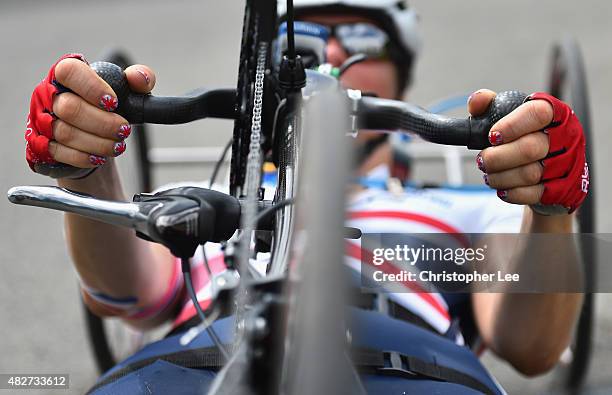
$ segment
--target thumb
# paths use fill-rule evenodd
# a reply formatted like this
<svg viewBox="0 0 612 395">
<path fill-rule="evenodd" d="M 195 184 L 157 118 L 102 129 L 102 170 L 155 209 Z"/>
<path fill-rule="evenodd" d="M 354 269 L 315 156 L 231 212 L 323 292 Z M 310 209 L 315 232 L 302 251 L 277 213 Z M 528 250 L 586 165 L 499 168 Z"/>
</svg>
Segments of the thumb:
<svg viewBox="0 0 612 395">
<path fill-rule="evenodd" d="M 152 69 L 145 65 L 132 65 L 125 69 L 125 73 L 131 90 L 138 93 L 150 93 L 155 85 L 156 79 L 155 75 Z"/>
<path fill-rule="evenodd" d="M 487 109 L 496 96 L 496 92 L 486 89 L 480 89 L 472 94 L 469 98 L 467 104 L 468 108 L 468 112 L 473 116 L 478 116 L 483 114 Z"/>
</svg>

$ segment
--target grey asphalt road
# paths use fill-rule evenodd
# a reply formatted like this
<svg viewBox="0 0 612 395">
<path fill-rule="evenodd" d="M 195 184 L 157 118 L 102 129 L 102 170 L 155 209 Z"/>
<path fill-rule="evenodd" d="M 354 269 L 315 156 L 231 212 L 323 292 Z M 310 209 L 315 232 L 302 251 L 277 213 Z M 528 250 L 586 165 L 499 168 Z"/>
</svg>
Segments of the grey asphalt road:
<svg viewBox="0 0 612 395">
<path fill-rule="evenodd" d="M 157 93 L 170 95 L 185 92 L 197 87 L 230 87 L 235 84 L 242 6 L 240 1 L 217 2 L 188 0 L 172 1 L 68 1 L 4 0 L 0 5 L 0 127 L 4 138 L 0 150 L 0 191 L 16 185 L 51 184 L 50 180 L 29 172 L 23 157 L 23 133 L 30 92 L 56 58 L 68 51 L 83 51 L 91 60 L 108 47 L 122 47 L 139 62 L 152 66 L 157 72 Z M 599 232 L 612 232 L 612 216 L 606 203 L 612 187 L 605 174 L 612 164 L 610 154 L 612 135 L 607 117 L 612 106 L 612 54 L 610 50 L 612 3 L 606 0 L 574 2 L 516 0 L 511 2 L 412 0 L 422 15 L 425 45 L 414 88 L 408 98 L 422 105 L 449 94 L 468 93 L 484 86 L 499 91 L 511 88 L 529 92 L 545 88 L 549 50 L 553 42 L 566 35 L 576 36 L 583 48 L 591 93 L 594 127 L 596 134 L 594 167 L 597 171 Z M 76 277 L 64 246 L 61 214 L 39 209 L 12 206 L 0 198 L 0 268 L 0 373 L 70 373 L 72 393 L 81 393 L 94 382 L 96 374 L 83 329 Z M 231 125 L 225 122 L 205 121 L 183 126 L 152 128 L 155 146 L 222 146 L 231 134 Z M 612 393 L 602 388 L 612 383 L 612 318 L 608 311 L 610 297 L 602 296 L 598 299 L 599 319 L 592 373 L 588 382 L 594 393 Z M 557 373 L 530 380 L 519 376 L 503 363 L 488 355 L 485 360 L 511 394 L 546 394 Z M 157 172 L 159 182 L 202 178 L 204 171 L 199 167 L 165 167 Z"/>
</svg>

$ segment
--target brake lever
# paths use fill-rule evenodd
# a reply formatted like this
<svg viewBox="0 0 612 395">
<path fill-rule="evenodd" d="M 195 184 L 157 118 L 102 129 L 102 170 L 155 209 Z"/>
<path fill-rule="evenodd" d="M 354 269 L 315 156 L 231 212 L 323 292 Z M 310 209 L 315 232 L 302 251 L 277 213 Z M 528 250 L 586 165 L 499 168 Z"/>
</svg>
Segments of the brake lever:
<svg viewBox="0 0 612 395">
<path fill-rule="evenodd" d="M 138 237 L 165 245 L 176 257 L 189 257 L 193 255 L 198 245 L 198 241 L 193 239 L 198 237 L 198 229 L 193 229 L 197 221 L 198 207 L 197 203 L 186 198 L 181 201 L 170 202 L 166 199 L 152 199 L 142 202 L 120 202 L 98 199 L 90 195 L 79 193 L 63 188 L 47 186 L 20 186 L 12 188 L 8 191 L 8 200 L 15 204 L 33 206 L 73 213 L 95 220 L 112 225 L 134 229 Z"/>
<path fill-rule="evenodd" d="M 193 256 L 198 245 L 211 241 L 216 242 L 229 239 L 239 226 L 241 211 L 240 201 L 232 196 L 208 189 L 189 187 L 171 189 L 153 195 L 149 194 L 136 195 L 132 203 L 103 200 L 84 194 L 57 187 L 43 186 L 22 186 L 11 188 L 8 192 L 8 198 L 12 203 L 53 209 L 77 214 L 112 225 L 121 226 L 134 229 L 138 237 L 165 245 L 176 257 L 187 258 Z"/>
<path fill-rule="evenodd" d="M 48 186 L 19 186 L 11 188 L 8 192 L 8 200 L 15 204 L 46 208 L 78 214 L 93 219 L 109 224 L 126 227 L 145 232 L 147 224 L 147 213 L 154 208 L 152 204 L 147 207 L 129 202 L 118 202 L 98 199 L 86 194 L 74 192 L 63 188 Z"/>
<path fill-rule="evenodd" d="M 135 194 L 134 201 L 145 203 L 163 202 L 161 207 L 150 212 L 148 218 L 148 232 L 138 236 L 166 245 L 174 255 L 182 258 L 193 256 L 198 245 L 208 242 L 218 242 L 229 239 L 239 227 L 241 212 L 241 205 L 239 200 L 232 196 L 213 190 L 195 187 L 179 187 L 153 194 Z"/>
</svg>

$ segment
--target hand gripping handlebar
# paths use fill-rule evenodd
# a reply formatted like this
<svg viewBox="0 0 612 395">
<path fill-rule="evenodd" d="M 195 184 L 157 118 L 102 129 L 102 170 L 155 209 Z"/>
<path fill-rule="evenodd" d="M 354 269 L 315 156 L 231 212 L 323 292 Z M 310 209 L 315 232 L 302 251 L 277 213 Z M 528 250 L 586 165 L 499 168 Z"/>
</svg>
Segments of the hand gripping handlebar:
<svg viewBox="0 0 612 395">
<path fill-rule="evenodd" d="M 482 116 L 463 118 L 454 118 L 431 113 L 424 109 L 408 103 L 371 97 L 362 97 L 349 91 L 349 97 L 353 103 L 353 114 L 356 118 L 355 128 L 360 129 L 387 130 L 393 131 L 398 130 L 412 132 L 428 141 L 440 144 L 465 146 L 471 149 L 481 150 L 491 145 L 488 139 L 488 134 L 491 128 L 495 123 L 521 105 L 528 98 L 526 94 L 516 91 L 510 91 L 499 93 Z"/>
<path fill-rule="evenodd" d="M 396 131 L 407 131 L 418 135 L 428 141 L 440 144 L 465 146 L 471 149 L 483 149 L 489 146 L 488 134 L 492 126 L 523 103 L 528 96 L 518 91 L 507 91 L 498 94 L 484 114 L 476 117 L 454 118 L 431 113 L 420 107 L 401 101 L 369 97 L 362 97 L 359 91 L 349 90 L 348 94 L 352 102 L 353 132 L 362 129 Z M 91 66 L 113 89 L 118 97 L 119 104 L 117 112 L 132 123 L 178 124 L 208 117 L 234 119 L 236 114 L 235 103 L 236 92 L 234 89 L 200 90 L 186 96 L 178 97 L 156 97 L 149 94 L 138 94 L 130 91 L 125 74 L 119 66 L 106 62 L 95 62 Z M 317 82 L 311 77 L 309 83 Z"/>
<path fill-rule="evenodd" d="M 176 124 L 185 123 L 205 118 L 235 119 L 235 112 L 236 89 L 199 90 L 185 96 L 175 97 L 157 97 L 150 94 L 140 94 L 130 91 L 124 71 L 119 66 L 106 62 L 95 62 L 90 65 L 101 78 L 105 80 L 113 89 L 117 96 L 119 105 L 116 112 L 134 124 L 148 123 L 161 124 Z"/>
</svg>

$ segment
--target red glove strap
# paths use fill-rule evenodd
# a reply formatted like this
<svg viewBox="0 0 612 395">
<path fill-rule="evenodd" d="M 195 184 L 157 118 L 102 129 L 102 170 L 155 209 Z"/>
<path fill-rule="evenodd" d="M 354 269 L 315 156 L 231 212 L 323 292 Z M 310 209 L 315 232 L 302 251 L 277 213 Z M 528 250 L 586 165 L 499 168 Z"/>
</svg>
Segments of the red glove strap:
<svg viewBox="0 0 612 395">
<path fill-rule="evenodd" d="M 51 156 L 48 149 L 49 141 L 53 140 L 53 134 L 52 123 L 55 118 L 53 111 L 53 99 L 56 94 L 67 91 L 67 89 L 58 83 L 55 78 L 55 68 L 60 61 L 67 58 L 75 58 L 87 63 L 83 55 L 75 53 L 63 55 L 51 68 L 48 74 L 34 90 L 31 98 L 30 111 L 28 117 L 25 135 L 26 143 L 26 159 L 31 169 L 35 171 L 35 164 L 55 164 L 57 163 Z"/>
<path fill-rule="evenodd" d="M 546 93 L 533 93 L 526 100 L 544 100 L 552 105 L 554 114 L 552 123 L 544 131 L 549 135 L 549 153 L 542 163 L 544 167 L 543 176 L 544 192 L 540 201 L 542 206 L 562 206 L 570 213 L 576 210 L 582 203 L 587 196 L 589 185 L 589 172 L 585 152 L 586 144 L 582 126 L 574 112 L 568 105 L 556 98 Z"/>
</svg>

